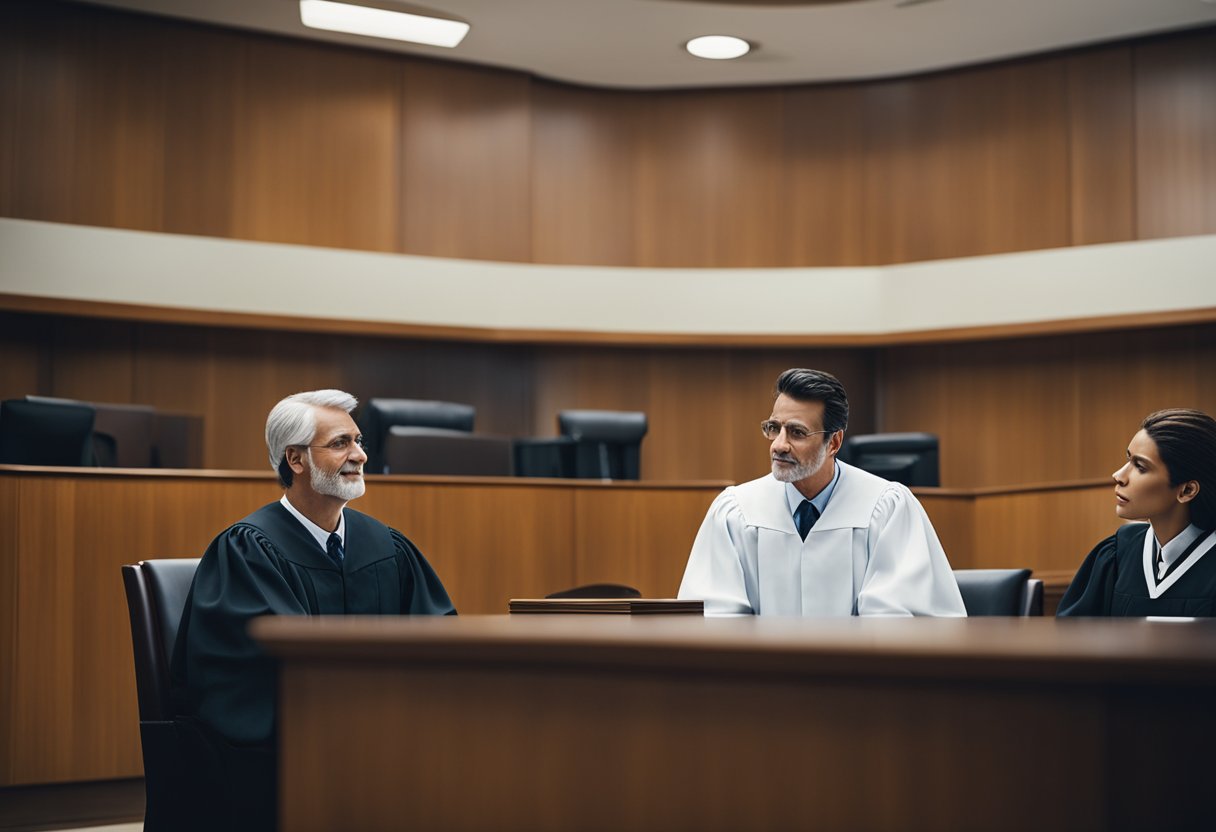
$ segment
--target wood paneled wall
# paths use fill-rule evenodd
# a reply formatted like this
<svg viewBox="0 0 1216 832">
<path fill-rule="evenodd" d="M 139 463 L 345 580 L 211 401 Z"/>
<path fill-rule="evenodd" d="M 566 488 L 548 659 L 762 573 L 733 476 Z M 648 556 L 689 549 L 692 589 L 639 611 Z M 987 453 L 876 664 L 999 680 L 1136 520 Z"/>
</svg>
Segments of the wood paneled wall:
<svg viewBox="0 0 1216 832">
<path fill-rule="evenodd" d="M 211 473 L 189 476 L 70 472 L 35 473 L 10 470 L 0 471 L 0 668 L 0 786 L 138 776 L 141 772 L 137 706 L 128 620 L 119 566 L 153 557 L 198 557 L 221 529 L 281 494 L 270 475 L 239 476 Z M 696 528 L 722 483 L 676 484 L 669 486 L 574 484 L 546 481 L 406 480 L 375 478 L 357 507 L 402 530 L 425 552 L 461 613 L 505 613 L 509 597 L 533 597 L 581 583 L 608 580 L 635 585 L 651 598 L 675 595 Z"/>
<path fill-rule="evenodd" d="M 205 27 L 67 4 L 18 0 L 0 9 L 0 214 L 12 217 L 359 249 L 512 261 L 651 266 L 812 266 L 877 264 L 1216 231 L 1216 30 L 1212 29 L 892 81 L 740 90 L 625 92 L 570 87 L 516 73 Z"/>
<path fill-rule="evenodd" d="M 1003 341 L 899 347 L 882 350 L 878 359 L 879 423 L 886 431 L 925 430 L 941 435 L 941 476 L 944 485 L 990 487 L 1021 483 L 1058 482 L 1107 476 L 1124 462 L 1124 449 L 1145 415 L 1164 407 L 1194 407 L 1216 414 L 1216 326 L 1137 330 Z"/>
<path fill-rule="evenodd" d="M 204 467 L 219 469 L 268 470 L 263 434 L 266 415 L 279 398 L 299 390 L 339 387 L 360 397 L 432 398 L 475 405 L 477 432 L 513 436 L 556 436 L 556 413 L 567 408 L 637 409 L 648 413 L 651 428 L 642 446 L 642 474 L 646 480 L 751 479 L 767 471 L 767 448 L 757 425 L 770 414 L 771 388 L 778 374 L 789 366 L 820 366 L 837 374 L 851 391 L 854 429 L 862 433 L 875 429 L 872 350 L 791 349 L 665 349 L 477 344 L 169 325 L 0 312 L 0 399 L 40 394 L 103 402 L 134 402 L 204 416 Z"/>
<path fill-rule="evenodd" d="M 851 396 L 850 433 L 912 430 L 939 434 L 942 482 L 947 488 L 998 487 L 1104 477 L 1121 464 L 1123 450 L 1145 414 L 1167 406 L 1197 407 L 1216 414 L 1216 324 L 974 342 L 866 348 L 682 348 L 461 343 L 115 321 L 11 312 L 0 314 L 0 398 L 15 398 L 31 393 L 98 401 L 135 402 L 204 416 L 204 465 L 209 468 L 262 470 L 267 463 L 261 437 L 266 413 L 284 395 L 304 389 L 339 386 L 365 399 L 373 396 L 440 399 L 474 404 L 478 432 L 511 436 L 550 436 L 556 434 L 555 414 L 566 408 L 638 409 L 647 412 L 651 429 L 643 443 L 642 476 L 649 480 L 723 479 L 743 482 L 767 471 L 767 447 L 756 426 L 768 415 L 772 383 L 789 366 L 815 366 L 838 374 Z"/>
</svg>

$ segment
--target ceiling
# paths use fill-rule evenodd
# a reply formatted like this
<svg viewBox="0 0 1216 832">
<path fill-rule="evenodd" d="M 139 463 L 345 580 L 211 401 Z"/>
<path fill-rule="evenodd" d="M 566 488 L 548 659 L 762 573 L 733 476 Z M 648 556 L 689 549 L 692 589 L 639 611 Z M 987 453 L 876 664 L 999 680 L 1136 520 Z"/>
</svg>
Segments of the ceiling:
<svg viewBox="0 0 1216 832">
<path fill-rule="evenodd" d="M 310 30 L 300 24 L 297 0 L 88 0 L 101 5 L 290 36 L 520 70 L 548 79 L 588 86 L 631 89 L 709 87 L 857 80 L 905 75 L 1216 23 L 1216 0 L 804 0 L 428 0 L 407 5 L 390 0 L 366 0 L 366 4 L 413 11 L 424 7 L 471 23 L 471 32 L 455 50 Z M 705 61 L 683 51 L 685 41 L 702 34 L 733 34 L 754 44 L 751 54 L 735 61 Z"/>
</svg>

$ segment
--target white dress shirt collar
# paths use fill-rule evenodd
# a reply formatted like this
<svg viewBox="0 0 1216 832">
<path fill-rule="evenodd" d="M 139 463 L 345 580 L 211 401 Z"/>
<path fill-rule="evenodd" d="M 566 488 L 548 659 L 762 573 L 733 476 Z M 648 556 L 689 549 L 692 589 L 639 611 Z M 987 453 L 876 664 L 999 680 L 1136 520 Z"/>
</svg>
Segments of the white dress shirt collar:
<svg viewBox="0 0 1216 832">
<path fill-rule="evenodd" d="M 287 498 L 285 493 L 280 502 L 312 535 L 318 542 L 323 551 L 327 551 L 328 539 L 331 533 L 318 526 L 301 513 Z M 345 523 L 344 512 L 342 512 L 336 532 L 345 547 Z"/>
</svg>

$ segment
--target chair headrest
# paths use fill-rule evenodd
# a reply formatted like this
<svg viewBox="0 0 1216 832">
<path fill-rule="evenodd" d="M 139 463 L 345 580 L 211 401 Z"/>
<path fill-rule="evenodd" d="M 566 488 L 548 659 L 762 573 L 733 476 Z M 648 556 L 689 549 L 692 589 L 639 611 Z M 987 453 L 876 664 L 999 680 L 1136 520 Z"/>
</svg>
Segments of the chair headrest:
<svg viewBox="0 0 1216 832">
<path fill-rule="evenodd" d="M 936 450 L 940 441 L 935 434 L 916 432 L 904 432 L 849 436 L 845 440 L 853 454 L 872 453 L 911 453 Z"/>
<path fill-rule="evenodd" d="M 475 408 L 467 404 L 428 400 L 373 398 L 366 403 L 364 415 L 376 420 L 373 429 L 384 431 L 395 425 L 427 427 L 471 432 L 474 426 Z"/>
<path fill-rule="evenodd" d="M 969 615 L 1020 615 L 1023 595 L 1027 583 L 1033 571 L 1029 569 L 962 569 L 953 571 Z"/>
<path fill-rule="evenodd" d="M 638 442 L 646 435 L 648 428 L 647 415 L 643 412 L 590 410 L 565 410 L 558 413 L 559 427 L 561 434 L 577 440 L 584 440 L 608 442 Z"/>
</svg>

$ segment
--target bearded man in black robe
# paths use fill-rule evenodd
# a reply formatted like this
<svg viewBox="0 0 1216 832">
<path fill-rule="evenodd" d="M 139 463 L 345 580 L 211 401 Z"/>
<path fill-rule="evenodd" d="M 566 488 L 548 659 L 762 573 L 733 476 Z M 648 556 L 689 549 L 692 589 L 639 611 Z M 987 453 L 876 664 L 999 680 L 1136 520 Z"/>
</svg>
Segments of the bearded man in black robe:
<svg viewBox="0 0 1216 832">
<path fill-rule="evenodd" d="M 189 752 L 201 824 L 272 831 L 276 818 L 275 665 L 247 634 L 249 620 L 262 615 L 446 615 L 456 613 L 442 584 L 419 550 L 403 534 L 345 506 L 365 492 L 362 468 L 367 459 L 359 429 L 350 415 L 358 401 L 343 391 L 325 390 L 294 394 L 279 402 L 269 414 L 265 431 L 270 461 L 285 491 L 282 499 L 259 509 L 219 534 L 204 553 L 187 600 L 171 662 L 172 688 L 180 712 L 179 735 Z"/>
</svg>

